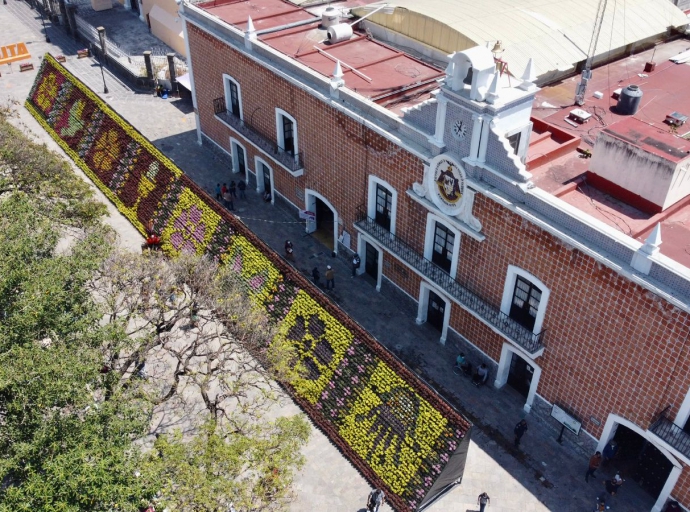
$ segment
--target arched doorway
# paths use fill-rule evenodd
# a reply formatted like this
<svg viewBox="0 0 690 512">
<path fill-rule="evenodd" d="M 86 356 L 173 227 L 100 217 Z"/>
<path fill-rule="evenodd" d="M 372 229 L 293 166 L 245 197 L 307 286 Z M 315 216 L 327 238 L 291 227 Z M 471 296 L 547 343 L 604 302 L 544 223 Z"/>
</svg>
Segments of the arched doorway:
<svg viewBox="0 0 690 512">
<path fill-rule="evenodd" d="M 503 345 L 494 386 L 499 389 L 507 384 L 525 398 L 525 402 L 522 409 L 529 413 L 533 404 L 541 373 L 541 368 L 537 365 L 533 359 L 513 345 L 509 343 L 504 343 Z"/>
<path fill-rule="evenodd" d="M 430 286 L 425 282 L 420 283 L 420 298 L 418 302 L 418 310 L 416 322 L 419 325 L 427 323 L 441 334 L 440 342 L 445 345 L 450 317 L 451 307 L 451 303 L 449 299 L 441 294 L 441 292 Z"/>
<path fill-rule="evenodd" d="M 337 228 L 338 218 L 336 210 L 329 201 L 320 194 L 312 190 L 306 190 L 305 194 L 306 210 L 316 213 L 314 222 L 307 222 L 306 231 L 316 238 L 333 252 L 338 252 L 337 241 Z"/>
<path fill-rule="evenodd" d="M 639 487 L 656 500 L 659 496 L 671 472 L 673 465 L 659 449 L 638 433 L 623 425 L 619 425 L 613 437 L 619 447 L 617 455 L 611 463 L 614 468 L 637 483 Z"/>
<path fill-rule="evenodd" d="M 596 450 L 602 451 L 610 440 L 615 440 L 619 446 L 618 453 L 610 464 L 612 469 L 620 472 L 624 479 L 628 479 L 631 485 L 636 485 L 639 498 L 640 510 L 650 510 L 654 512 L 660 512 L 663 508 L 670 496 L 682 471 L 682 465 L 668 450 L 658 443 L 655 435 L 642 429 L 628 420 L 614 414 L 610 414 L 605 425 L 603 433 Z"/>
</svg>

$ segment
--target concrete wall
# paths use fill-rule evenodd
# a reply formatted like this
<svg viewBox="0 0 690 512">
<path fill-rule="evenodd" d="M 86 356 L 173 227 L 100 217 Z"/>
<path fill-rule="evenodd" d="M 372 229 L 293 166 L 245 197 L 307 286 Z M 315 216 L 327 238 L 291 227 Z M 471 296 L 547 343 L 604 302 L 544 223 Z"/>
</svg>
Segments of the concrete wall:
<svg viewBox="0 0 690 512">
<path fill-rule="evenodd" d="M 594 149 L 590 168 L 592 172 L 637 195 L 657 205 L 662 209 L 670 205 L 669 200 L 669 195 L 676 169 L 676 163 L 648 152 L 629 143 L 612 136 L 604 132 L 599 133 Z M 690 178 L 682 188 L 686 189 L 685 196 L 690 192 Z M 678 189 L 672 196 L 678 197 Z"/>
</svg>

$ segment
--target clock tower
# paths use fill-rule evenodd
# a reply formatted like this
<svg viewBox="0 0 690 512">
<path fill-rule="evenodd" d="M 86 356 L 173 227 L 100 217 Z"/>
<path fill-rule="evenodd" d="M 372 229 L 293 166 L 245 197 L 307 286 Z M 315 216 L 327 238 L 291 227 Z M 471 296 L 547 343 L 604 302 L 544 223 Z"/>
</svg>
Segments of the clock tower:
<svg viewBox="0 0 690 512">
<path fill-rule="evenodd" d="M 430 140 L 438 149 L 439 153 L 447 153 L 467 165 L 499 171 L 521 182 L 527 182 L 531 177 L 524 166 L 532 125 L 530 119 L 532 104 L 537 88 L 534 84 L 533 65 L 531 59 L 521 79 L 502 73 L 489 49 L 479 46 L 449 55 L 449 64 L 446 70 L 447 79 L 436 95 L 437 100 L 435 131 Z M 468 170 L 468 174 L 471 178 L 475 173 Z"/>
</svg>

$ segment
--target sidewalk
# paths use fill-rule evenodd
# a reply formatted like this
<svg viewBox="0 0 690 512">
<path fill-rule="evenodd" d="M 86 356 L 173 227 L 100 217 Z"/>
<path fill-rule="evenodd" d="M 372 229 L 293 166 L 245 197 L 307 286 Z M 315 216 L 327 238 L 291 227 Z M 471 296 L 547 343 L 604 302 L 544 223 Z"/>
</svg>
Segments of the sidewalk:
<svg viewBox="0 0 690 512">
<path fill-rule="evenodd" d="M 400 357 L 476 424 L 463 483 L 432 507 L 431 511 L 477 511 L 476 496 L 484 490 L 492 497 L 489 511 L 534 511 L 585 512 L 593 509 L 594 498 L 602 489 L 603 474 L 584 483 L 587 458 L 578 451 L 569 434 L 563 445 L 556 444 L 553 426 L 523 412 L 524 399 L 509 387 L 497 390 L 490 386 L 477 389 L 465 378 L 452 374 L 453 361 L 459 350 L 451 334 L 445 347 L 438 342 L 439 333 L 426 325 L 415 325 L 416 304 L 392 286 L 384 285 L 379 295 L 368 277 L 362 276 L 352 279 L 349 264 L 331 256 L 329 250 L 304 231 L 304 223 L 297 218 L 296 212 L 279 203 L 274 206 L 264 203 L 255 191 L 247 190 L 247 200 L 237 200 L 235 205 L 239 218 L 282 255 L 284 240 L 289 239 L 294 243 L 296 268 L 308 276 L 316 265 L 324 276 L 326 264 L 332 265 L 336 274 L 334 291 L 328 293 L 330 298 L 373 334 L 380 342 Z M 0 5 L 0 26 L 12 28 L 0 36 L 0 45 L 32 39 L 31 51 L 35 61 L 45 51 L 69 56 L 66 67 L 103 97 L 111 106 L 136 127 L 201 186 L 214 195 L 215 184 L 238 179 L 231 174 L 228 160 L 197 144 L 193 113 L 189 105 L 178 100 L 167 100 L 134 93 L 106 71 L 109 94 L 103 96 L 100 69 L 92 59 L 76 59 L 77 44 L 59 27 L 48 27 L 53 44 L 43 43 L 40 18 L 24 2 L 9 0 L 7 6 Z M 354 512 L 362 508 L 367 485 L 321 434 L 317 433 L 307 449 L 308 462 L 297 483 L 298 499 L 291 508 L 296 512 L 319 509 Z M 36 72 L 6 74 L 1 68 L 0 89 L 2 95 L 24 100 Z M 651 509 L 653 500 L 629 480 L 613 510 L 642 511 Z M 512 428 L 524 416 L 530 426 L 519 452 L 512 447 Z M 36 132 L 40 131 L 26 122 Z"/>
</svg>

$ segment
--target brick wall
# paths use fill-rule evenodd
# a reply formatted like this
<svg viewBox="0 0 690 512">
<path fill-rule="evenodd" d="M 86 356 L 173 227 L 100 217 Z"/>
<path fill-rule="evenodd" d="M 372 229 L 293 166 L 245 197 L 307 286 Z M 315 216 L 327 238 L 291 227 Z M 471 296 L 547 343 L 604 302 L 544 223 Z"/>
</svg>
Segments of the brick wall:
<svg viewBox="0 0 690 512">
<path fill-rule="evenodd" d="M 255 172 L 255 156 L 260 156 L 273 168 L 275 188 L 289 201 L 304 208 L 304 200 L 296 194 L 296 190 L 312 189 L 326 197 L 337 210 L 345 228 L 351 232 L 358 205 L 366 205 L 366 193 L 369 174 L 374 174 L 389 182 L 404 169 L 407 178 L 414 174 L 421 181 L 423 168 L 419 159 L 347 116 L 253 62 L 245 56 L 191 25 L 188 29 L 200 120 L 202 131 L 227 150 L 231 150 L 229 140 L 230 135 L 242 142 L 247 150 L 247 165 Z M 213 110 L 213 100 L 224 96 L 222 76 L 225 72 L 240 83 L 244 118 L 271 140 L 276 141 L 275 107 L 283 109 L 296 119 L 299 151 L 304 153 L 305 173 L 296 179 L 266 155 L 256 150 L 251 144 L 215 118 Z M 403 213 L 398 222 L 408 222 Z"/>
<path fill-rule="evenodd" d="M 543 327 L 547 330 L 544 355 L 535 361 L 543 371 L 537 392 L 548 401 L 564 403 L 583 420 L 583 428 L 598 438 L 609 413 L 619 414 L 646 430 L 655 414 L 670 404 L 676 413 L 690 386 L 690 358 L 687 350 L 690 316 L 484 196 L 477 194 L 473 213 L 482 223 L 486 240 L 480 242 L 462 235 L 457 278 L 470 284 L 487 302 L 500 306 L 508 265 L 516 265 L 543 281 L 551 292 Z M 222 73 L 229 74 L 241 84 L 244 115 L 271 140 L 276 140 L 275 107 L 283 108 L 297 120 L 299 150 L 304 152 L 305 173 L 297 179 L 273 162 L 275 187 L 290 201 L 302 207 L 304 188 L 314 189 L 327 198 L 338 211 L 344 229 L 352 233 L 357 205 L 366 205 L 368 174 L 373 174 L 393 185 L 398 192 L 396 234 L 423 254 L 427 210 L 404 194 L 414 182 L 423 180 L 423 163 L 416 157 L 333 108 L 253 62 L 245 56 L 190 25 L 189 38 L 202 131 L 229 151 L 229 135 L 244 140 L 214 117 L 212 100 L 223 96 Z M 450 326 L 496 360 L 500 357 L 503 338 L 453 303 Z M 421 281 L 418 275 L 389 254 L 384 254 L 383 274 L 413 297 L 418 297 Z M 690 505 L 690 478 L 685 470 L 674 494 Z M 258 154 L 271 163 L 246 140 L 248 168 L 255 170 L 254 157 Z M 504 147 L 491 133 L 493 146 Z M 593 416 L 601 421 L 601 426 L 588 421 Z"/>
</svg>

